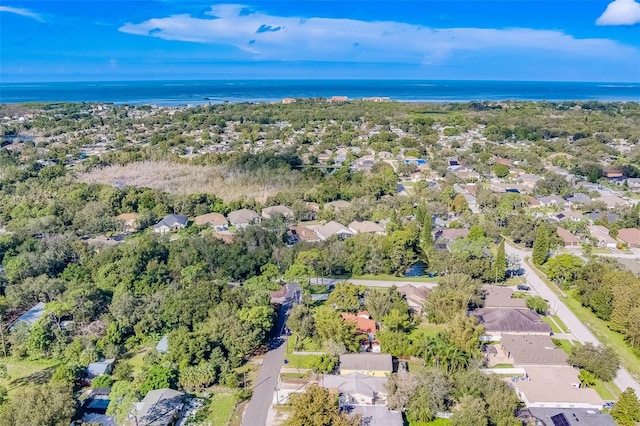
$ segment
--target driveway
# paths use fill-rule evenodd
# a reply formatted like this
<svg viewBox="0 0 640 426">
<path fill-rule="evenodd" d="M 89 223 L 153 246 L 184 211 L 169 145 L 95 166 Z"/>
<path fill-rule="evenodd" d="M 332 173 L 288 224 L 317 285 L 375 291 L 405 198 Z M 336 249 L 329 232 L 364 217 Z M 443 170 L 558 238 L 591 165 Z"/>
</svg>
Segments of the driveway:
<svg viewBox="0 0 640 426">
<path fill-rule="evenodd" d="M 549 302 L 549 306 L 551 311 L 562 320 L 577 340 L 584 344 L 590 342 L 596 345 L 601 344 L 598 340 L 563 302 L 538 276 L 530 266 L 524 261 L 526 257 L 530 257 L 531 253 L 527 251 L 521 250 L 507 243 L 505 247 L 507 255 L 514 254 L 521 258 L 521 265 L 525 272 L 527 282 L 536 293 Z M 622 366 L 619 370 L 614 382 L 619 388 L 623 390 L 629 387 L 633 388 L 638 395 L 640 392 L 640 385 Z"/>
<path fill-rule="evenodd" d="M 252 397 L 244 413 L 242 424 L 244 426 L 259 426 L 266 425 L 268 413 L 273 400 L 274 392 L 278 385 L 278 380 L 285 356 L 288 336 L 284 333 L 286 321 L 290 307 L 299 301 L 300 295 L 300 287 L 296 284 L 288 284 L 285 299 L 278 312 L 276 323 L 272 331 L 269 343 L 269 351 L 264 355 L 258 378 L 256 384 L 253 389 Z"/>
</svg>

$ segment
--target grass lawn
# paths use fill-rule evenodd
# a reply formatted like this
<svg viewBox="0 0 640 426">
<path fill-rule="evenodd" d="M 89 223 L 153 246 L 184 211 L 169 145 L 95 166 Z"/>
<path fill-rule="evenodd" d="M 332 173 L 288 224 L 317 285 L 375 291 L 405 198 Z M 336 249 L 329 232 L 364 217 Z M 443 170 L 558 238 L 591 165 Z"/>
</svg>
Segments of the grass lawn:
<svg viewBox="0 0 640 426">
<path fill-rule="evenodd" d="M 544 274 L 534 267 L 534 270 L 553 292 L 559 295 L 564 303 L 593 334 L 602 343 L 613 347 L 620 357 L 622 366 L 626 368 L 629 372 L 636 380 L 640 380 L 640 360 L 626 343 L 623 335 L 609 329 L 606 322 L 599 318 L 588 309 L 582 306 L 580 302 L 571 296 L 564 296 L 554 284 L 550 282 Z M 532 264 L 527 260 L 530 265 Z"/>
<path fill-rule="evenodd" d="M 596 379 L 595 385 L 593 387 L 601 398 L 606 401 L 610 401 L 617 400 L 620 394 L 620 392 L 615 384 L 611 382 L 604 382 L 600 380 Z"/>
<path fill-rule="evenodd" d="M 287 364 L 283 366 L 288 368 L 311 369 L 314 364 L 319 358 L 321 356 L 315 355 L 298 355 L 290 354 L 286 356 Z"/>
<path fill-rule="evenodd" d="M 315 284 L 309 286 L 310 292 L 312 294 L 325 294 L 329 293 L 329 285 L 325 284 Z"/>
<path fill-rule="evenodd" d="M 297 351 L 304 352 L 323 352 L 324 350 L 321 342 L 308 337 L 302 341 L 302 347 Z M 287 341 L 287 354 L 294 353 L 292 352 L 296 351 L 295 347 L 297 336 L 293 334 Z"/>
<path fill-rule="evenodd" d="M 441 324 L 435 324 L 429 323 L 425 321 L 419 325 L 411 332 L 410 337 L 414 336 L 418 334 L 422 334 L 428 337 L 434 337 L 438 334 L 445 331 L 445 326 Z"/>
<path fill-rule="evenodd" d="M 227 392 L 217 392 L 213 394 L 208 408 L 209 410 L 209 415 L 207 419 L 212 426 L 224 426 L 228 424 L 237 402 L 237 395 L 232 391 Z"/>
<path fill-rule="evenodd" d="M 512 365 L 514 364 L 506 363 L 499 363 L 489 368 L 494 369 L 511 368 L 515 367 Z"/>
<path fill-rule="evenodd" d="M 577 342 L 572 342 L 568 340 L 564 339 L 552 339 L 557 348 L 562 350 L 569 355 L 570 355 L 574 346 L 578 346 L 582 344 L 581 343 L 576 341 Z"/>
<path fill-rule="evenodd" d="M 515 286 L 523 284 L 526 284 L 526 280 L 521 276 L 514 276 L 512 277 L 507 279 L 504 283 L 505 286 Z"/>
<path fill-rule="evenodd" d="M 242 366 L 235 369 L 234 371 L 238 376 L 240 385 L 245 388 L 250 388 L 257 384 L 257 380 L 259 373 L 259 367 L 257 364 L 248 362 Z"/>
<path fill-rule="evenodd" d="M 407 363 L 408 371 L 413 373 L 417 373 L 418 372 L 424 368 L 423 363 L 423 361 L 415 359 L 410 359 Z"/>
<path fill-rule="evenodd" d="M 558 326 L 554 320 L 557 318 L 553 318 L 553 321 L 551 317 L 544 315 L 542 315 L 540 316 L 542 320 L 550 325 L 553 333 L 555 334 L 564 333 Z"/>
<path fill-rule="evenodd" d="M 284 379 L 305 379 L 309 378 L 311 373 L 309 372 L 303 372 L 299 373 L 281 373 L 281 377 Z"/>
<path fill-rule="evenodd" d="M 11 396 L 20 392 L 21 389 L 32 384 L 42 384 L 49 381 L 59 363 L 58 361 L 44 360 L 40 361 L 24 360 L 9 357 L 0 360 L 0 363 L 6 365 L 8 377 L 0 379 L 0 385 L 5 386 Z"/>
</svg>

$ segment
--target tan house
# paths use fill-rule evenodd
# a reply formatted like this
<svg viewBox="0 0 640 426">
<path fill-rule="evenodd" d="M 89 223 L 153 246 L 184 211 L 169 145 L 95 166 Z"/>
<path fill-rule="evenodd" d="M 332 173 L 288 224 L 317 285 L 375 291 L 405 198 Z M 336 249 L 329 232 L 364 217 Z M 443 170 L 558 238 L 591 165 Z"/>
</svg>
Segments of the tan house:
<svg viewBox="0 0 640 426">
<path fill-rule="evenodd" d="M 267 207 L 262 210 L 262 218 L 266 219 L 270 219 L 278 215 L 283 216 L 287 220 L 292 220 L 294 217 L 294 212 L 289 208 L 285 206 L 281 205 Z"/>
<path fill-rule="evenodd" d="M 418 287 L 410 284 L 406 284 L 397 288 L 398 292 L 402 294 L 406 300 L 410 308 L 413 312 L 420 313 L 422 312 L 422 308 L 427 298 L 431 291 L 428 287 L 422 286 Z"/>
<path fill-rule="evenodd" d="M 558 227 L 557 230 L 557 234 L 559 237 L 563 242 L 565 247 L 568 247 L 579 246 L 580 242 L 580 239 L 564 228 Z"/>
<path fill-rule="evenodd" d="M 212 227 L 217 231 L 225 231 L 228 227 L 228 223 L 226 218 L 222 214 L 213 212 L 214 213 L 210 213 L 198 216 L 194 219 L 195 225 L 206 225 Z"/>
<path fill-rule="evenodd" d="M 388 354 L 361 353 L 344 354 L 340 356 L 340 375 L 345 376 L 354 373 L 360 373 L 368 376 L 379 377 L 385 377 L 393 372 L 393 365 L 392 356 Z"/>
<path fill-rule="evenodd" d="M 513 308 L 516 309 L 527 309 L 525 298 L 513 298 L 514 290 L 510 287 L 490 285 L 484 285 L 482 288 L 483 308 L 488 309 Z"/>
<path fill-rule="evenodd" d="M 630 247 L 636 248 L 640 246 L 640 229 L 634 228 L 623 228 L 618 231 L 617 237 L 619 241 L 626 244 Z"/>
<path fill-rule="evenodd" d="M 227 216 L 230 222 L 234 227 L 239 228 L 244 228 L 252 224 L 259 223 L 260 221 L 260 216 L 254 210 L 246 209 L 241 209 L 236 211 L 230 212 Z"/>
<path fill-rule="evenodd" d="M 353 221 L 347 226 L 351 231 L 357 234 L 362 233 L 369 233 L 379 235 L 385 235 L 386 233 L 384 227 L 374 222 L 368 221 L 363 221 L 361 222 L 357 221 Z"/>
<path fill-rule="evenodd" d="M 351 203 L 347 201 L 343 200 L 337 200 L 323 204 L 325 209 L 330 208 L 332 208 L 337 211 L 343 209 L 347 208 L 351 206 Z"/>
<path fill-rule="evenodd" d="M 567 355 L 563 350 L 556 348 L 550 336 L 544 335 L 504 335 L 501 341 L 501 347 L 508 359 L 512 361 L 515 367 L 534 366 L 567 366 Z"/>
<path fill-rule="evenodd" d="M 588 227 L 590 234 L 597 242 L 597 246 L 613 249 L 617 247 L 618 242 L 609 235 L 609 231 L 606 227 L 599 225 L 594 225 Z"/>
</svg>

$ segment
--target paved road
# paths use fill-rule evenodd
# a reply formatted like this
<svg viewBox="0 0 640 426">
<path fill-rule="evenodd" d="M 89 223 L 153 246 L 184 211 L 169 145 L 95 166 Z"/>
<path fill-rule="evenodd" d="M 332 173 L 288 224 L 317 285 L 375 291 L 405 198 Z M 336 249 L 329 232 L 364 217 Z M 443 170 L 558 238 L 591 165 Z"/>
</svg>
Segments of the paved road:
<svg viewBox="0 0 640 426">
<path fill-rule="evenodd" d="M 277 382 L 286 352 L 287 342 L 287 335 L 284 333 L 285 323 L 288 316 L 288 311 L 291 306 L 299 300 L 300 294 L 300 288 L 295 284 L 288 284 L 285 298 L 285 302 L 281 307 L 278 313 L 277 319 L 270 338 L 270 349 L 264 356 L 257 381 L 253 389 L 253 394 L 244 414 L 242 424 L 244 426 L 261 426 L 266 425 L 268 413 L 273 400 L 274 392 L 278 384 Z"/>
<path fill-rule="evenodd" d="M 433 288 L 437 286 L 437 283 L 433 282 L 407 281 L 379 280 L 369 280 L 347 279 L 318 278 L 317 278 L 311 278 L 311 285 L 320 284 L 327 284 L 325 285 L 335 284 L 342 281 L 347 281 L 355 285 L 359 285 L 367 287 L 388 287 L 397 286 L 397 287 L 408 284 L 418 287 L 422 287 Z"/>
<path fill-rule="evenodd" d="M 538 276 L 534 271 L 524 260 L 526 257 L 530 257 L 531 253 L 517 248 L 509 244 L 505 244 L 505 249 L 507 254 L 515 254 L 521 258 L 521 265 L 525 272 L 528 283 L 535 292 L 545 299 L 549 301 L 550 310 L 562 320 L 577 340 L 583 343 L 590 342 L 597 345 L 601 343 L 600 342 L 563 302 Z M 640 385 L 624 368 L 620 368 L 614 382 L 622 391 L 628 387 L 635 389 L 636 393 L 640 393 Z"/>
</svg>

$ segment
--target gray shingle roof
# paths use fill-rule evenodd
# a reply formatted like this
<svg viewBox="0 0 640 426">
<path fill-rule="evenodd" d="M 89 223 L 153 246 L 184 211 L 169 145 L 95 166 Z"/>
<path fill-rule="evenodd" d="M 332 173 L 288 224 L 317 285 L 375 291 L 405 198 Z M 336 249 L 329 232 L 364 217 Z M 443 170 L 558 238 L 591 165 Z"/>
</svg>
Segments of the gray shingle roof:
<svg viewBox="0 0 640 426">
<path fill-rule="evenodd" d="M 550 335 L 551 331 L 550 325 L 542 321 L 539 316 L 533 311 L 522 309 L 491 309 L 484 308 L 476 310 L 476 314 L 480 319 L 482 324 L 486 331 L 491 332 L 516 333 L 541 333 Z"/>
<path fill-rule="evenodd" d="M 567 365 L 567 355 L 564 351 L 557 349 L 549 336 L 539 335 L 506 335 L 502 337 L 501 344 L 504 350 L 510 354 L 517 366 L 530 365 Z"/>
<path fill-rule="evenodd" d="M 340 356 L 340 366 L 341 370 L 373 371 L 382 371 L 393 372 L 393 364 L 391 355 L 387 354 L 357 353 L 359 354 L 345 354 Z"/>
</svg>

